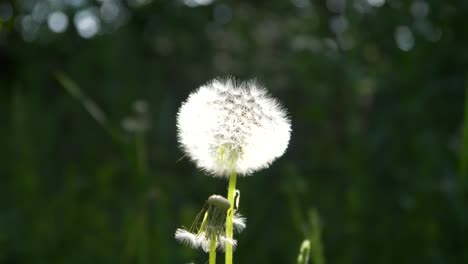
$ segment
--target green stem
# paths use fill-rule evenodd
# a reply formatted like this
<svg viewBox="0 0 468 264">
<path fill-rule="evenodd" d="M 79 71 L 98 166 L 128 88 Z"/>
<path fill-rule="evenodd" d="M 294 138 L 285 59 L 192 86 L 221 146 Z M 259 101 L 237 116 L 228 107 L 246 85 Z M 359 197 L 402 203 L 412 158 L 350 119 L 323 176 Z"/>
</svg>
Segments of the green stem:
<svg viewBox="0 0 468 264">
<path fill-rule="evenodd" d="M 210 241 L 209 261 L 209 264 L 216 264 L 216 237 L 212 237 Z"/>
<path fill-rule="evenodd" d="M 148 174 L 146 160 L 146 156 L 145 137 L 144 132 L 139 131 L 135 131 L 135 145 L 136 159 L 136 163 L 137 173 L 139 177 L 139 188 L 143 189 L 147 187 L 148 179 L 147 180 Z"/>
<path fill-rule="evenodd" d="M 236 172 L 233 172 L 229 179 L 228 194 L 228 200 L 230 203 L 230 207 L 227 213 L 226 222 L 226 237 L 228 241 L 232 241 L 233 237 L 233 225 L 234 203 L 234 198 L 236 186 L 236 182 L 237 176 Z M 232 264 L 233 262 L 233 245 L 230 243 L 226 242 L 225 249 L 225 264 Z"/>
<path fill-rule="evenodd" d="M 465 97 L 465 102 L 464 117 L 462 133 L 462 146 L 460 156 L 460 173 L 459 177 L 462 194 L 463 195 L 468 195 L 468 84 L 467 87 Z"/>
<path fill-rule="evenodd" d="M 322 233 L 321 227 L 319 221 L 319 216 L 316 210 L 317 209 L 311 209 L 309 212 L 310 223 L 311 227 L 311 247 L 310 251 L 312 259 L 314 264 L 325 264 L 325 259 L 323 253 L 322 238 L 321 231 Z"/>
</svg>

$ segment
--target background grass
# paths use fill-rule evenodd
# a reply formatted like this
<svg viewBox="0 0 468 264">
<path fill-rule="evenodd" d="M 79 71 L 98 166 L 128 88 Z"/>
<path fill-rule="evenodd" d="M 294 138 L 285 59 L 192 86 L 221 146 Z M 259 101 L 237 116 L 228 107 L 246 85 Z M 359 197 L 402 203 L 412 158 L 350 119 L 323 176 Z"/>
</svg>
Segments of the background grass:
<svg viewBox="0 0 468 264">
<path fill-rule="evenodd" d="M 371 6 L 367 1 L 216 1 L 210 4 L 193 7 L 178 1 L 119 2 L 121 21 L 113 23 L 101 21 L 101 33 L 90 39 L 81 38 L 74 26 L 73 17 L 79 10 L 102 7 L 102 2 L 85 1 L 78 5 L 51 6 L 46 13 L 60 8 L 70 18 L 66 33 L 56 34 L 49 30 L 46 20 L 38 18 L 33 27 L 22 21 L 46 0 L 1 2 L 0 31 L 0 263 L 205 263 L 208 255 L 180 246 L 173 238 L 177 226 L 189 226 L 206 198 L 212 193 L 225 194 L 227 181 L 204 176 L 183 154 L 177 144 L 175 118 L 178 107 L 193 89 L 216 76 L 233 75 L 242 79 L 255 77 L 286 105 L 292 120 L 293 132 L 288 152 L 269 168 L 237 182 L 241 191 L 240 212 L 248 218 L 247 229 L 238 237 L 239 246 L 235 254 L 236 263 L 294 263 L 303 239 L 311 239 L 311 252 L 316 252 L 316 234 L 310 225 L 317 225 L 321 232 L 323 255 L 327 263 L 468 263 L 468 232 L 467 181 L 466 78 L 468 54 L 467 1 L 417 1 L 387 0 L 382 7 Z M 319 264 L 320 253 L 311 257 Z"/>
</svg>

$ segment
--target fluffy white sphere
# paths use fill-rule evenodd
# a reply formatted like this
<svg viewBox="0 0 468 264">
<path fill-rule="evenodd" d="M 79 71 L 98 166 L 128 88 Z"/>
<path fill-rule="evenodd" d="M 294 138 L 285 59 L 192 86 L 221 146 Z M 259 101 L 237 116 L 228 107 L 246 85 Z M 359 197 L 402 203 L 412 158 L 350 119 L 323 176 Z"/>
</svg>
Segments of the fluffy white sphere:
<svg viewBox="0 0 468 264">
<path fill-rule="evenodd" d="M 269 95 L 266 90 L 253 81 L 238 83 L 231 79 L 216 79 L 195 90 L 182 105 L 179 110 L 177 118 L 178 139 L 184 151 L 196 164 L 200 168 L 218 177 L 228 177 L 234 171 L 241 175 L 248 175 L 257 170 L 268 167 L 273 161 L 284 153 L 289 143 L 291 128 L 290 122 L 285 111 L 276 100 Z"/>
</svg>

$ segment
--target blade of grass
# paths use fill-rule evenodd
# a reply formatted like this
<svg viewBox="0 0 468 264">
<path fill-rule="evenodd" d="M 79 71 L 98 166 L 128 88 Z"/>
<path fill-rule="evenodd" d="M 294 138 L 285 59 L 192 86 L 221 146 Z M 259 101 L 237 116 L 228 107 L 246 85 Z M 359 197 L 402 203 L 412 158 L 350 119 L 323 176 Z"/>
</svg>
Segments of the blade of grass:
<svg viewBox="0 0 468 264">
<path fill-rule="evenodd" d="M 136 133 L 134 145 L 125 141 L 119 129 L 112 125 L 106 115 L 97 104 L 84 93 L 77 83 L 76 83 L 64 73 L 59 72 L 55 74 L 56 78 L 68 94 L 78 101 L 82 106 L 90 115 L 109 135 L 114 142 L 120 147 L 120 151 L 125 155 L 134 173 L 139 176 L 140 180 L 138 184 L 141 194 L 144 198 L 145 203 L 148 202 L 147 197 L 149 182 L 149 170 L 147 162 L 145 134 L 141 131 Z M 128 244 L 124 254 L 124 260 L 130 256 L 137 255 L 140 263 L 148 263 L 149 259 L 149 242 L 148 237 L 143 237 L 143 240 L 139 240 L 138 229 L 130 228 L 130 235 L 128 238 Z M 170 250 L 166 245 L 168 236 L 162 236 L 163 231 L 167 231 L 168 220 L 160 218 L 159 227 L 161 226 L 163 230 L 158 230 L 156 237 L 156 243 L 162 252 L 159 253 L 161 259 L 169 260 Z M 160 212 L 169 212 L 164 194 L 160 191 L 158 202 L 158 212 L 162 215 L 166 214 Z M 148 229 L 149 223 L 144 219 L 144 228 Z M 138 240 L 140 244 L 139 249 L 133 248 L 134 244 L 138 244 Z M 147 235 L 147 229 L 143 234 Z M 135 250 L 138 250 L 137 254 Z"/>
<path fill-rule="evenodd" d="M 463 122 L 462 135 L 462 144 L 460 156 L 460 166 L 459 179 L 462 193 L 466 196 L 467 189 L 468 175 L 468 83 L 467 86 L 465 93 L 464 118 Z"/>
<path fill-rule="evenodd" d="M 83 92 L 77 83 L 76 83 L 64 73 L 59 72 L 55 74 L 57 80 L 62 86 L 73 98 L 77 100 L 96 122 L 109 134 L 111 138 L 119 144 L 123 144 L 123 138 L 117 130 L 110 123 L 106 115 L 96 103 L 83 93 Z"/>
<path fill-rule="evenodd" d="M 297 260 L 297 264 L 307 264 L 309 263 L 310 251 L 310 241 L 306 239 L 306 240 L 303 241 L 301 245 L 299 254 Z"/>
<path fill-rule="evenodd" d="M 321 234 L 322 232 L 318 214 L 316 210 L 317 209 L 310 209 L 309 212 L 309 217 L 311 232 L 310 236 L 311 248 L 311 254 L 312 262 L 315 264 L 325 264 L 325 259 L 323 255 L 323 250 Z"/>
<path fill-rule="evenodd" d="M 287 190 L 286 193 L 288 198 L 289 206 L 290 210 L 291 210 L 290 214 L 294 223 L 294 225 L 297 229 L 298 231 L 302 233 L 306 233 L 307 228 L 305 215 L 302 210 L 300 205 L 299 198 L 294 194 L 293 190 Z"/>
</svg>

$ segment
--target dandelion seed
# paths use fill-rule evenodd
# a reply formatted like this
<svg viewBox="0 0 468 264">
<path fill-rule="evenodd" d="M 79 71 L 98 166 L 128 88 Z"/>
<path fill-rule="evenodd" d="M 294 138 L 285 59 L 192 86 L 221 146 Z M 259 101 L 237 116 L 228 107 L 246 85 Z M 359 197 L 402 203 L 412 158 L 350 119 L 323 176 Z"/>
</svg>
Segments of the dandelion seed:
<svg viewBox="0 0 468 264">
<path fill-rule="evenodd" d="M 199 240 L 197 234 L 192 233 L 184 229 L 179 228 L 179 229 L 176 230 L 175 237 L 178 241 L 187 246 L 189 246 L 193 248 L 198 248 L 199 246 Z"/>
<path fill-rule="evenodd" d="M 238 213 L 236 213 L 233 218 L 233 222 L 234 230 L 238 233 L 242 232 L 245 229 L 246 225 L 246 218 L 241 215 Z"/>
<path fill-rule="evenodd" d="M 224 236 L 221 236 L 219 240 L 219 244 L 218 246 L 222 249 L 220 250 L 225 251 L 226 245 L 229 244 L 235 249 L 235 248 L 237 245 L 237 241 L 233 239 L 230 239 Z"/>
<path fill-rule="evenodd" d="M 253 81 L 238 83 L 232 79 L 215 79 L 193 92 L 180 108 L 177 116 L 178 139 L 183 149 L 198 167 L 217 177 L 228 177 L 234 171 L 241 175 L 248 175 L 255 171 L 268 167 L 273 161 L 284 153 L 289 143 L 291 127 L 290 122 L 279 102 L 270 96 L 266 90 L 257 83 Z"/>
<path fill-rule="evenodd" d="M 175 237 L 178 241 L 185 245 L 195 249 L 199 248 L 206 252 L 209 252 L 210 247 L 210 243 L 211 237 L 210 239 L 206 232 L 202 232 L 197 234 L 191 232 L 185 229 L 180 228 L 176 230 Z M 216 247 L 224 251 L 226 243 L 231 244 L 234 248 L 237 244 L 237 241 L 233 239 L 228 239 L 223 235 L 219 235 L 216 240 Z"/>
</svg>

